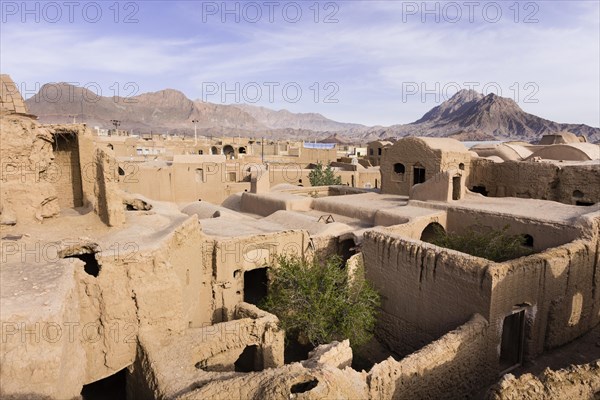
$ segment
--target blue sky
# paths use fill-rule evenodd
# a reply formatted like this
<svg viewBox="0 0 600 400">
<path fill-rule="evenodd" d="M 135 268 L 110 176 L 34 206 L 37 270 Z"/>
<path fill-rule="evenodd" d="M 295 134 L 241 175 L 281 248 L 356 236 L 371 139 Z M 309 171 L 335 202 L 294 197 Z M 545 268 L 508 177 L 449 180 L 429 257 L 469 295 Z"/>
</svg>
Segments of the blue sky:
<svg viewBox="0 0 600 400">
<path fill-rule="evenodd" d="M 33 2 L 1 1 L 0 70 L 9 74 L 29 98 L 44 82 L 75 82 L 107 97 L 118 92 L 122 96 L 172 88 L 184 92 L 188 97 L 218 103 L 244 102 L 297 112 L 318 112 L 335 120 L 373 125 L 387 125 L 412 122 L 458 90 L 471 87 L 483 93 L 493 92 L 515 99 L 524 110 L 555 121 L 600 126 L 600 1 L 575 1 L 417 2 L 405 1 L 252 1 L 204 2 L 116 1 Z"/>
</svg>

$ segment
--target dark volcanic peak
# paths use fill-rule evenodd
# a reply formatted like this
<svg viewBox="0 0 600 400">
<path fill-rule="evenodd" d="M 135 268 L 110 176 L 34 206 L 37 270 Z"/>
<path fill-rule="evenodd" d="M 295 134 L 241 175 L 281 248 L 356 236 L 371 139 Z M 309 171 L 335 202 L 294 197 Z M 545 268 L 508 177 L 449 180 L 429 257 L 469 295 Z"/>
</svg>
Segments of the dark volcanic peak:
<svg viewBox="0 0 600 400">
<path fill-rule="evenodd" d="M 531 141 L 538 140 L 543 134 L 553 134 L 565 130 L 569 131 L 577 135 L 586 135 L 590 141 L 600 141 L 600 129 L 584 125 L 566 124 L 561 124 L 541 118 L 523 111 L 515 101 L 509 98 L 505 98 L 492 93 L 485 96 L 471 90 L 462 90 L 446 101 L 432 109 L 417 121 L 411 124 L 392 127 L 395 133 L 402 136 L 412 134 L 416 135 L 450 137 L 460 137 L 464 140 L 501 139 L 513 139 Z"/>
<path fill-rule="evenodd" d="M 464 89 L 455 94 L 450 99 L 435 107 L 428 112 L 420 119 L 412 124 L 417 124 L 427 122 L 441 122 L 445 120 L 450 116 L 456 117 L 466 112 L 480 100 L 483 98 L 483 95 L 473 90 Z"/>
</svg>

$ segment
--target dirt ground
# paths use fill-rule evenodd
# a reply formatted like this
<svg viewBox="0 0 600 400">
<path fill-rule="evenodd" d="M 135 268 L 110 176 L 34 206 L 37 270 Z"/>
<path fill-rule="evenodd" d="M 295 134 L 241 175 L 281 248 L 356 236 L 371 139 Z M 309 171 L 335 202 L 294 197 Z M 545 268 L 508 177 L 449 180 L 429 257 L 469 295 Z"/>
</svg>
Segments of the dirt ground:
<svg viewBox="0 0 600 400">
<path fill-rule="evenodd" d="M 546 352 L 532 361 L 526 363 L 510 373 L 518 377 L 525 373 L 530 373 L 536 376 L 546 368 L 554 370 L 565 368 L 573 364 L 585 364 L 600 359 L 600 323 L 591 331 L 570 343 L 555 349 Z"/>
</svg>

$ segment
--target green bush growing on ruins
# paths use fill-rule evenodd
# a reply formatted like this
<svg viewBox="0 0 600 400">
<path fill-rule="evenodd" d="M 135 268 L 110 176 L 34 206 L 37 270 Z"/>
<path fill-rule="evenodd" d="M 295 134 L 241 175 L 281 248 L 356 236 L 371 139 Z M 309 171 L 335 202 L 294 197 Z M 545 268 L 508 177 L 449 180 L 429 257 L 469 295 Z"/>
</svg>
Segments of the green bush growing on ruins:
<svg viewBox="0 0 600 400">
<path fill-rule="evenodd" d="M 512 235 L 508 233 L 510 227 L 508 224 L 501 229 L 491 229 L 480 224 L 470 226 L 464 234 L 448 233 L 436 226 L 434 236 L 429 242 L 433 244 L 497 262 L 501 262 L 529 255 L 533 253 L 532 248 L 525 246 L 527 238 L 523 235 Z"/>
<path fill-rule="evenodd" d="M 342 184 L 342 180 L 340 176 L 336 176 L 333 170 L 329 164 L 325 168 L 320 161 L 315 167 L 309 174 L 309 180 L 312 186 L 319 186 L 340 185 Z"/>
<path fill-rule="evenodd" d="M 379 294 L 364 277 L 364 268 L 358 267 L 351 280 L 345 268 L 340 268 L 341 258 L 334 256 L 322 261 L 316 259 L 309 262 L 295 256 L 280 256 L 277 260 L 277 267 L 270 269 L 270 281 L 268 295 L 260 306 L 278 317 L 280 321 L 280 327 L 286 331 L 287 344 L 295 342 L 305 345 L 315 346 L 337 340 L 350 339 L 351 346 L 355 348 L 369 341 L 372 337 L 380 302 Z"/>
</svg>

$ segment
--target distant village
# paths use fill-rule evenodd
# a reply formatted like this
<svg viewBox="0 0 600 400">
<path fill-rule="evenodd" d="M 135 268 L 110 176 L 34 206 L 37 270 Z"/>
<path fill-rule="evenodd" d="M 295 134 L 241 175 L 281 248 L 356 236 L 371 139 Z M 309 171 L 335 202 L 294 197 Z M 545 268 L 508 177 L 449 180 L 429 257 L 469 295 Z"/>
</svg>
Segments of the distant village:
<svg viewBox="0 0 600 400">
<path fill-rule="evenodd" d="M 112 128 L 78 123 L 42 124 L 29 111 L 8 75 L 1 75 L 0 106 L 1 189 L 0 210 L 0 321 L 2 325 L 0 392 L 1 398 L 254 399 L 429 399 L 445 398 L 526 399 L 596 399 L 600 388 L 600 145 L 568 131 L 544 135 L 534 143 L 507 141 L 468 143 L 453 139 L 412 136 L 354 144 L 213 135 L 131 134 L 114 119 Z M 285 332 L 278 317 L 260 307 L 272 287 L 270 277 L 281 255 L 293 255 L 307 261 L 339 257 L 348 280 L 366 279 L 382 297 L 372 339 L 367 347 L 357 351 L 347 339 L 321 344 L 294 360 L 287 358 Z M 432 239 L 437 233 L 482 236 L 494 230 L 521 237 L 522 256 L 497 261 L 443 246 Z M 327 167 L 337 179 L 335 184 L 313 185 L 315 171 Z M 567 349 L 580 341 L 595 341 L 581 358 Z M 560 369 L 545 360 L 559 348 L 567 361 Z"/>
</svg>

